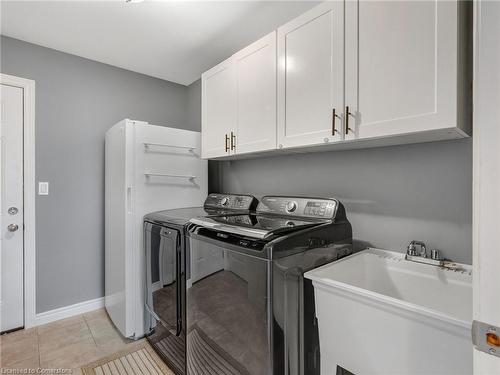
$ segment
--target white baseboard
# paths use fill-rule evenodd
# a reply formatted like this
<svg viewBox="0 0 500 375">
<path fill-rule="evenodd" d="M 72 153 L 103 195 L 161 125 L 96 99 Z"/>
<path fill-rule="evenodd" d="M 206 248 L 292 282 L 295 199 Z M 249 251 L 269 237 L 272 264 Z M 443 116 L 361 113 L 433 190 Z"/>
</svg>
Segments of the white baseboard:
<svg viewBox="0 0 500 375">
<path fill-rule="evenodd" d="M 162 289 L 163 286 L 162 286 L 160 281 L 158 281 L 152 284 L 152 292 L 154 292 L 160 289 Z"/>
<path fill-rule="evenodd" d="M 59 308 L 45 312 L 36 314 L 35 319 L 34 325 L 36 326 L 45 324 L 70 317 L 88 312 L 99 309 L 104 307 L 104 296 L 99 298 L 95 299 L 78 303 L 73 305 L 68 306 Z"/>
</svg>

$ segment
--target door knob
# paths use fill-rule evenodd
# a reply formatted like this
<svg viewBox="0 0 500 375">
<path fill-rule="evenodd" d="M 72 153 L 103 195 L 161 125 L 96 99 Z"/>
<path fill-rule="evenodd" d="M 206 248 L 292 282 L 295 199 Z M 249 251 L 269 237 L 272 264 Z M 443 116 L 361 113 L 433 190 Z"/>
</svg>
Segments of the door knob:
<svg viewBox="0 0 500 375">
<path fill-rule="evenodd" d="M 16 224 L 11 224 L 9 225 L 8 225 L 7 229 L 9 230 L 7 231 L 13 232 L 17 231 L 19 228 L 20 227 Z"/>
</svg>

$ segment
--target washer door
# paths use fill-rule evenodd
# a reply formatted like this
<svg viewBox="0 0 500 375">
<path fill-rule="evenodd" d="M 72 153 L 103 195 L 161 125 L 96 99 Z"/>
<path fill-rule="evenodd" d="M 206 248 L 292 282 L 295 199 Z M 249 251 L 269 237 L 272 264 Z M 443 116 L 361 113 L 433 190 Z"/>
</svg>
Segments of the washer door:
<svg viewBox="0 0 500 375">
<path fill-rule="evenodd" d="M 187 291 L 187 375 L 204 375 L 218 372 L 213 369 L 222 368 L 226 369 L 228 374 L 241 375 L 272 375 L 271 367 L 269 306 L 270 294 L 268 287 L 269 261 L 239 253 L 201 239 L 190 237 L 190 246 L 192 261 L 195 265 L 195 272 L 191 274 L 190 286 Z"/>
</svg>

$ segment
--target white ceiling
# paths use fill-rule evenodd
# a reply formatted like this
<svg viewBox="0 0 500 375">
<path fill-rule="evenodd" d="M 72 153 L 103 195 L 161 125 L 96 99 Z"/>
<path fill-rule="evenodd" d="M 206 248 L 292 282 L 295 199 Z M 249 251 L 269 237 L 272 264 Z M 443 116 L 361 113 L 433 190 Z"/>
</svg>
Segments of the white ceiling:
<svg viewBox="0 0 500 375">
<path fill-rule="evenodd" d="M 202 73 L 250 43 L 315 5 L 315 2 L 303 1 L 146 1 L 139 3 L 127 3 L 121 1 L 1 1 L 1 34 L 11 37 L 152 76 L 186 85 L 198 79 Z"/>
</svg>

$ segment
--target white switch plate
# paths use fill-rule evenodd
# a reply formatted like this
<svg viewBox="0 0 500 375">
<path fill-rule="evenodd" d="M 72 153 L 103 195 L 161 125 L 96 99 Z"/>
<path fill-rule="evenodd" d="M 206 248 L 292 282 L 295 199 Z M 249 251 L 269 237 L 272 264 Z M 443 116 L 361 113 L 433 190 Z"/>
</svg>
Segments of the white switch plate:
<svg viewBox="0 0 500 375">
<path fill-rule="evenodd" d="M 38 194 L 41 195 L 49 195 L 49 183 L 47 182 L 39 182 L 38 189 Z"/>
</svg>

